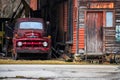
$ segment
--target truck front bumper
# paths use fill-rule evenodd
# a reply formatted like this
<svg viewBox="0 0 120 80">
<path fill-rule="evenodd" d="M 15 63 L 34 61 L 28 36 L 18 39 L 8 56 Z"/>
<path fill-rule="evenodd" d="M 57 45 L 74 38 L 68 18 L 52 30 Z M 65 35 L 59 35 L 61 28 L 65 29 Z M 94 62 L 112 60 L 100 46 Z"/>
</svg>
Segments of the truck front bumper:
<svg viewBox="0 0 120 80">
<path fill-rule="evenodd" d="M 45 53 L 49 53 L 50 51 L 50 49 L 43 49 L 45 48 L 41 49 L 32 49 L 28 48 L 30 49 L 24 49 L 26 48 L 22 49 L 18 48 L 16 50 L 17 53 L 41 53 L 39 54 Z"/>
</svg>

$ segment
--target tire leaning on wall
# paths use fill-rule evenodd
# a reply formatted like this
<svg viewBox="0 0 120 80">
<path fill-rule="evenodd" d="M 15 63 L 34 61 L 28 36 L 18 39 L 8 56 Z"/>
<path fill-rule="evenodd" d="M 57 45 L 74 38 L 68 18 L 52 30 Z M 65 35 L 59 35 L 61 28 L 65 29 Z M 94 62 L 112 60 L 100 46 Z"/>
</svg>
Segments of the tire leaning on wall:
<svg viewBox="0 0 120 80">
<path fill-rule="evenodd" d="M 120 54 L 116 54 L 115 53 L 114 58 L 116 64 L 120 64 Z"/>
</svg>

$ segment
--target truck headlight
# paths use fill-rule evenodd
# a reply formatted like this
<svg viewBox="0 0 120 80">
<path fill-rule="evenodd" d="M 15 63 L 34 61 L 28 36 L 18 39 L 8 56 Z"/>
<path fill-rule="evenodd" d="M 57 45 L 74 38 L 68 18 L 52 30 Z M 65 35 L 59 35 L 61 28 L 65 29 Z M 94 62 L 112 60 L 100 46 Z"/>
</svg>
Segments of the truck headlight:
<svg viewBox="0 0 120 80">
<path fill-rule="evenodd" d="M 48 43 L 47 42 L 43 42 L 43 46 L 46 47 L 48 46 Z"/>
<path fill-rule="evenodd" d="M 22 42 L 18 42 L 17 44 L 19 47 L 22 46 Z"/>
</svg>

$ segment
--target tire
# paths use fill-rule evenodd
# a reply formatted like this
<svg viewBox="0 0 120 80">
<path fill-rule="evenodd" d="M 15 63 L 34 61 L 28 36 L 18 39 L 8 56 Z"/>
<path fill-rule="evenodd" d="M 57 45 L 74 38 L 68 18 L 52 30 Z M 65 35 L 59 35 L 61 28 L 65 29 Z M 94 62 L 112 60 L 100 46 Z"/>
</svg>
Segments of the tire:
<svg viewBox="0 0 120 80">
<path fill-rule="evenodd" d="M 18 60 L 18 53 L 14 54 L 13 52 L 12 55 L 12 59 L 14 60 Z"/>
<path fill-rule="evenodd" d="M 115 55 L 115 62 L 116 64 L 120 64 L 120 57 L 117 55 Z"/>
</svg>

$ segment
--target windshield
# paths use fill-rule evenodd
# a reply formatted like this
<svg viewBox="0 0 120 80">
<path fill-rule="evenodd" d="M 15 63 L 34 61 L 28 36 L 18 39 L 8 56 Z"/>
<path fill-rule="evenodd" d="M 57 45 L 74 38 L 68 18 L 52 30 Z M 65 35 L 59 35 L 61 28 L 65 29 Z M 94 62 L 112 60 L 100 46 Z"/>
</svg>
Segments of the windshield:
<svg viewBox="0 0 120 80">
<path fill-rule="evenodd" d="M 20 27 L 18 28 L 23 29 L 43 29 L 43 24 L 39 22 L 21 22 L 20 25 Z"/>
</svg>

